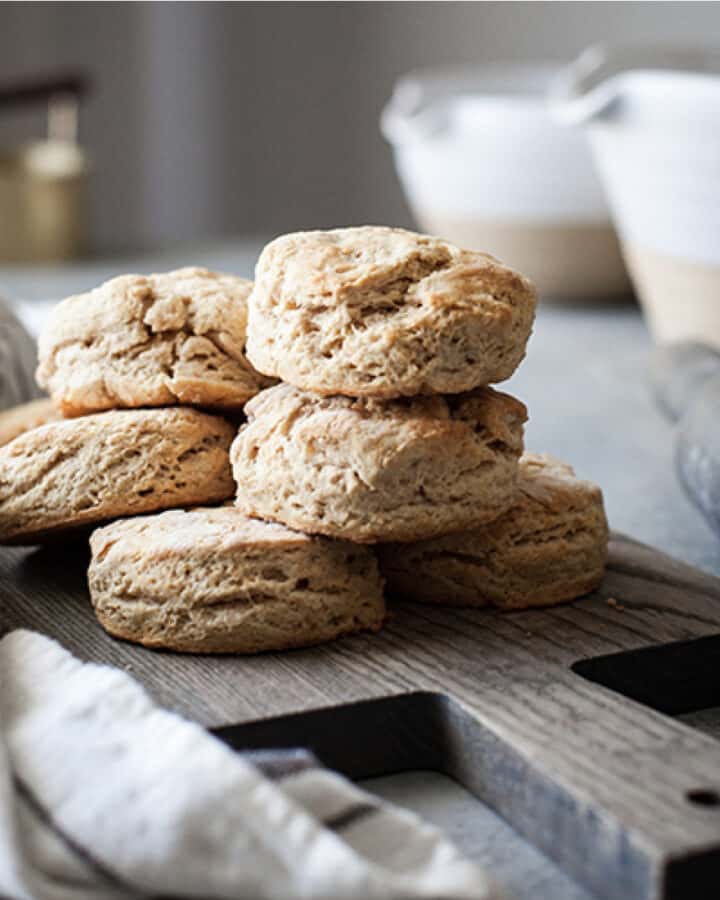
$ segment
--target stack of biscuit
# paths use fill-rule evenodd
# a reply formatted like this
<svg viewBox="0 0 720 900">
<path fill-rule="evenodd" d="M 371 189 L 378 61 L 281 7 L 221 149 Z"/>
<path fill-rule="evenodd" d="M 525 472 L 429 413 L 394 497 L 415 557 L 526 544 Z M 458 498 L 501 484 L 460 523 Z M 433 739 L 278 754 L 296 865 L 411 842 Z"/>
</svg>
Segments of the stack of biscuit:
<svg viewBox="0 0 720 900">
<path fill-rule="evenodd" d="M 458 249 L 439 239 L 391 228 L 366 227 L 288 234 L 268 244 L 258 260 L 255 283 L 194 268 L 155 276 L 124 276 L 60 304 L 40 344 L 39 382 L 51 394 L 50 422 L 17 435 L 0 450 L 0 542 L 33 543 L 69 530 L 106 523 L 91 535 L 90 594 L 99 621 L 111 634 L 151 646 L 198 652 L 253 652 L 319 643 L 356 630 L 378 630 L 384 619 L 383 581 L 390 595 L 428 603 L 523 608 L 568 601 L 592 590 L 603 576 L 608 531 L 600 491 L 557 460 L 523 453 L 524 404 L 490 386 L 510 377 L 524 357 L 537 302 L 531 282 L 488 255 Z"/>
</svg>

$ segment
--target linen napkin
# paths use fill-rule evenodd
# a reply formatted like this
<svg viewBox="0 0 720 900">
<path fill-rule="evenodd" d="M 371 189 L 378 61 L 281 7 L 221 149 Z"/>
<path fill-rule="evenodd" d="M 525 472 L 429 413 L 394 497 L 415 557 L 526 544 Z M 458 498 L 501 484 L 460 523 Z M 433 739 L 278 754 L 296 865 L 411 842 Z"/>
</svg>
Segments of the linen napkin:
<svg viewBox="0 0 720 900">
<path fill-rule="evenodd" d="M 32 632 L 18 630 L 0 640 L 0 895 L 18 900 L 114 900 L 156 896 L 285 900 L 292 898 L 379 900 L 386 898 L 480 899 L 492 897 L 486 877 L 435 830 L 414 816 L 365 793 L 340 776 L 319 767 L 310 755 L 300 752 L 239 755 L 200 727 L 156 706 L 138 683 L 122 670 L 78 661 L 54 641 Z"/>
<path fill-rule="evenodd" d="M 42 395 L 34 381 L 34 372 L 37 360 L 37 352 L 35 342 L 11 309 L 4 301 L 0 298 L 0 411 L 28 401 Z"/>
</svg>

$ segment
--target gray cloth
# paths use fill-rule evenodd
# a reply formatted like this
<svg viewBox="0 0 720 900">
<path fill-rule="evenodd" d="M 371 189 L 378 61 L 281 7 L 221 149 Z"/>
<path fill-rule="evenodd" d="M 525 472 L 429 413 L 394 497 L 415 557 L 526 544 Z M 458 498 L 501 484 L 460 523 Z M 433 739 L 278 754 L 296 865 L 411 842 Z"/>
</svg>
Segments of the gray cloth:
<svg viewBox="0 0 720 900">
<path fill-rule="evenodd" d="M 679 342 L 660 346 L 655 353 L 652 372 L 655 391 L 660 407 L 671 420 L 676 422 L 675 463 L 680 482 L 716 532 L 720 535 L 720 353 L 709 346 L 694 342 Z"/>
<path fill-rule="evenodd" d="M 37 358 L 37 351 L 35 342 L 8 306 L 0 299 L 0 410 L 37 398 L 41 393 L 35 383 L 34 374 Z"/>
<path fill-rule="evenodd" d="M 709 378 L 699 387 L 696 397 L 680 421 L 676 441 L 676 465 L 681 482 L 690 496 L 703 513 L 715 532 L 720 536 L 720 364 L 715 375 Z"/>
<path fill-rule="evenodd" d="M 483 872 L 462 857 L 440 833 L 414 816 L 365 793 L 338 775 L 318 767 L 312 757 L 301 752 L 244 756 L 233 751 L 200 727 L 158 707 L 129 675 L 119 670 L 78 661 L 53 641 L 32 632 L 14 631 L 0 640 L 0 896 L 21 900 L 132 900 L 156 896 L 265 900 L 316 898 L 323 900 L 409 900 L 413 898 L 483 900 L 492 896 Z"/>
</svg>

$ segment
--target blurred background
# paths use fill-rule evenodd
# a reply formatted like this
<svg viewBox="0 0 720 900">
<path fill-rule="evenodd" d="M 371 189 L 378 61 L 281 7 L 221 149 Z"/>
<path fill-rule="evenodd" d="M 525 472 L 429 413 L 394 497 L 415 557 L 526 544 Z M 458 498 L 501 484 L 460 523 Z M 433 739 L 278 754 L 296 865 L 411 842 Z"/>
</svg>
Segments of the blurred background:
<svg viewBox="0 0 720 900">
<path fill-rule="evenodd" d="M 0 3 L 0 293 L 35 336 L 43 329 L 53 301 L 87 290 L 122 272 L 164 271 L 193 263 L 249 277 L 265 240 L 285 231 L 359 224 L 415 226 L 466 247 L 490 251 L 535 280 L 542 300 L 526 361 L 507 386 L 531 409 L 526 446 L 554 453 L 602 485 L 613 526 L 718 572 L 717 546 L 673 475 L 677 443 L 695 460 L 715 459 L 720 473 L 720 438 L 666 422 L 647 381 L 656 344 L 709 344 L 689 369 L 659 357 L 659 385 L 696 387 L 693 374 L 720 364 L 720 50 L 720 2 L 649 2 Z M 693 495 L 700 506 L 711 493 L 701 478 Z M 700 394 L 695 407 L 701 425 L 709 405 Z"/>
<path fill-rule="evenodd" d="M 4 3 L 0 4 L 0 86 L 58 71 L 79 71 L 87 75 L 91 89 L 82 103 L 79 136 L 90 163 L 87 179 L 87 246 L 96 251 L 134 250 L 173 241 L 227 235 L 266 235 L 294 229 L 369 222 L 408 225 L 413 222 L 393 166 L 391 151 L 378 128 L 379 114 L 398 76 L 413 68 L 446 63 L 484 63 L 498 60 L 573 59 L 583 47 L 601 40 L 690 40 L 719 33 L 720 3 L 497 3 L 493 2 L 383 3 Z M 0 146 L 5 147 L 46 133 L 46 114 L 43 106 L 15 107 L 0 114 Z"/>
</svg>

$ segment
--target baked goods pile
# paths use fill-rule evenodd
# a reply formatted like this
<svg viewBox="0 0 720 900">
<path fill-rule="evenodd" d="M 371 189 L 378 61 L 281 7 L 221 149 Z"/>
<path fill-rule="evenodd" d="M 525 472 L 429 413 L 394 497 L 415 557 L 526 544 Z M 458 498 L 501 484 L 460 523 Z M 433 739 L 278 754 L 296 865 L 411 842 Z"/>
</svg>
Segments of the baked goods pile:
<svg viewBox="0 0 720 900">
<path fill-rule="evenodd" d="M 37 378 L 52 399 L 0 415 L 0 481 L 0 542 L 32 544 L 99 525 L 91 536 L 90 595 L 100 623 L 111 634 L 149 646 L 196 652 L 253 652 L 313 644 L 359 630 L 378 630 L 384 619 L 383 581 L 389 595 L 435 604 L 524 608 L 568 601 L 594 589 L 602 578 L 608 542 L 601 492 L 557 460 L 523 453 L 524 404 L 490 386 L 510 377 L 524 356 L 535 313 L 535 291 L 527 279 L 488 255 L 458 249 L 441 240 L 398 229 L 366 227 L 289 234 L 269 243 L 258 260 L 255 283 L 194 268 L 152 276 L 126 275 L 59 304 L 40 343 Z"/>
</svg>

